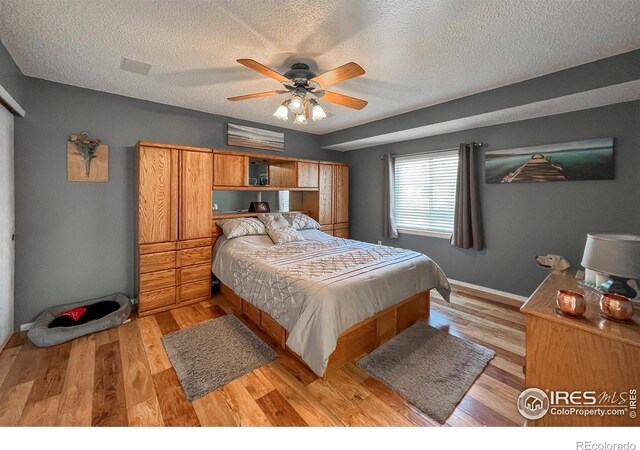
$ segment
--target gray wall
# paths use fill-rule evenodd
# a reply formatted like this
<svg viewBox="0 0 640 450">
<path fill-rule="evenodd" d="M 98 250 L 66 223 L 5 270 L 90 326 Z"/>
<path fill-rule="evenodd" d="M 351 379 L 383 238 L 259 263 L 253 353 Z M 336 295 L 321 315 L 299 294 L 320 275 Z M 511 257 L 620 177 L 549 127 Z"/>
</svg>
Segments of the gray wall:
<svg viewBox="0 0 640 450">
<path fill-rule="evenodd" d="M 450 278 L 522 295 L 530 295 L 547 273 L 535 266 L 533 258 L 539 254 L 556 253 L 566 256 L 575 268 L 579 266 L 587 233 L 597 231 L 640 233 L 640 101 L 626 103 L 536 119 L 482 128 L 428 138 L 347 152 L 346 161 L 350 166 L 350 221 L 352 238 L 372 242 L 382 239 L 382 163 L 379 157 L 385 153 L 399 154 L 453 147 L 462 142 L 480 141 L 489 143 L 488 149 L 494 150 L 612 136 L 615 140 L 615 181 L 584 181 L 502 185 L 482 183 L 480 187 L 487 249 L 479 252 L 454 248 L 446 240 L 405 234 L 386 243 L 423 252 L 436 261 Z"/>
<path fill-rule="evenodd" d="M 16 178 L 16 324 L 28 322 L 44 308 L 55 304 L 99 296 L 119 290 L 132 295 L 134 276 L 134 145 L 139 139 L 227 149 L 225 123 L 230 122 L 253 125 L 243 121 L 30 78 L 24 77 L 25 91 L 23 106 L 27 111 L 27 118 L 16 120 L 15 152 Z M 70 134 L 85 131 L 109 144 L 109 183 L 74 183 L 66 181 L 66 142 Z M 344 158 L 341 153 L 319 149 L 316 136 L 296 131 L 285 130 L 285 151 L 282 155 L 333 160 Z"/>
<path fill-rule="evenodd" d="M 2 43 L 0 41 L 0 84 L 24 109 L 23 101 L 24 86 L 23 83 L 24 77 L 12 58 Z"/>
</svg>

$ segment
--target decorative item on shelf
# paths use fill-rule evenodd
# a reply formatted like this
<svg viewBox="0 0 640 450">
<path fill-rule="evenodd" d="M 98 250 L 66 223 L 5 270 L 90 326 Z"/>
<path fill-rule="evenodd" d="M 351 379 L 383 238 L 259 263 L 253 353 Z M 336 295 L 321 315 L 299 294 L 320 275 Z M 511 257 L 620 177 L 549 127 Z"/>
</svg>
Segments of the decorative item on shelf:
<svg viewBox="0 0 640 450">
<path fill-rule="evenodd" d="M 270 212 L 269 202 L 251 202 L 249 208 L 248 212 L 265 213 Z"/>
<path fill-rule="evenodd" d="M 269 179 L 267 174 L 260 174 L 259 179 L 259 185 L 262 186 L 269 186 Z"/>
<path fill-rule="evenodd" d="M 556 298 L 556 306 L 557 304 L 556 312 L 572 317 L 582 317 L 586 311 L 586 301 L 583 295 L 577 292 L 569 290 L 558 290 Z"/>
<path fill-rule="evenodd" d="M 248 177 L 248 184 L 251 186 L 256 186 L 258 184 L 258 180 L 259 179 L 250 177 L 249 179 Z"/>
<path fill-rule="evenodd" d="M 543 145 L 488 152 L 485 153 L 485 171 L 486 183 L 511 183 L 557 181 L 592 180 L 601 180 L 614 179 L 613 147 L 614 142 L 612 137 L 547 145 Z"/>
<path fill-rule="evenodd" d="M 284 133 L 280 132 L 233 124 L 229 123 L 227 129 L 227 144 L 230 146 L 235 146 L 275 151 L 284 151 Z"/>
<path fill-rule="evenodd" d="M 108 146 L 101 143 L 101 139 L 90 138 L 87 132 L 70 135 L 67 144 L 67 161 L 68 181 L 95 182 L 108 182 Z"/>
<path fill-rule="evenodd" d="M 584 267 L 609 276 L 609 280 L 601 284 L 600 288 L 606 293 L 619 294 L 631 299 L 636 297 L 636 291 L 628 284 L 628 280 L 636 280 L 640 278 L 640 236 L 629 234 L 603 233 L 589 233 L 587 239 L 581 264 Z"/>
<path fill-rule="evenodd" d="M 634 311 L 633 310 L 633 305 L 630 299 L 622 295 L 605 293 L 601 297 L 599 302 L 602 315 L 606 318 L 621 321 L 627 321 L 632 319 Z"/>
</svg>

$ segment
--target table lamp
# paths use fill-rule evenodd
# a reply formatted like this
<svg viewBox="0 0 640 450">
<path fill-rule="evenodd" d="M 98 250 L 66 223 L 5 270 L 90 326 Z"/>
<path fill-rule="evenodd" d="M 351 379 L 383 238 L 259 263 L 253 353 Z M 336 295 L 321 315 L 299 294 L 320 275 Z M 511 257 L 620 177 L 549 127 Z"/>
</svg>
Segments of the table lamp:
<svg viewBox="0 0 640 450">
<path fill-rule="evenodd" d="M 640 236 L 629 234 L 605 233 L 588 233 L 581 266 L 607 275 L 611 278 L 600 286 L 604 292 L 619 294 L 629 298 L 634 298 L 637 294 L 635 290 L 626 283 L 628 279 L 640 279 Z"/>
</svg>

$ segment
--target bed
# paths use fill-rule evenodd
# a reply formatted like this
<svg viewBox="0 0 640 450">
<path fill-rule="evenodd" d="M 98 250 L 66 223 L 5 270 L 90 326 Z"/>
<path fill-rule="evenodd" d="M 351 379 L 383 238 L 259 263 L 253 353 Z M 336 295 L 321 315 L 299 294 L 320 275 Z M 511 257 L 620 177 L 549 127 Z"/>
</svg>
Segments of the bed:
<svg viewBox="0 0 640 450">
<path fill-rule="evenodd" d="M 429 291 L 435 288 L 445 299 L 449 299 L 450 287 L 446 277 L 437 264 L 423 254 L 408 250 L 333 237 L 318 230 L 301 230 L 304 240 L 275 246 L 268 235 L 243 236 L 231 239 L 221 236 L 215 244 L 212 271 L 220 281 L 223 294 L 233 303 L 237 313 L 245 314 L 303 362 L 319 377 L 339 367 L 348 361 L 371 351 L 383 342 L 419 320 L 427 319 L 429 312 Z"/>
</svg>

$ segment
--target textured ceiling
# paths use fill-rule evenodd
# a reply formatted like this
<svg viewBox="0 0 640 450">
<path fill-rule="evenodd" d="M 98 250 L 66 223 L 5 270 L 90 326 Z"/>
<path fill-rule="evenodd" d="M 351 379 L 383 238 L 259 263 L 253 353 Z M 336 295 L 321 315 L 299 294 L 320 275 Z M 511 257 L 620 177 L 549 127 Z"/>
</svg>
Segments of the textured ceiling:
<svg viewBox="0 0 640 450">
<path fill-rule="evenodd" d="M 332 87 L 334 91 L 366 99 L 370 104 L 361 112 L 334 105 L 325 106 L 333 117 L 301 127 L 303 131 L 321 134 L 428 106 L 640 48 L 640 0 L 482 0 L 414 0 L 360 1 L 353 0 L 275 1 L 236 0 L 208 1 L 84 1 L 0 0 L 0 38 L 25 75 L 117 94 L 275 125 L 299 128 L 271 117 L 282 96 L 230 103 L 226 97 L 279 88 L 278 83 L 235 63 L 236 58 L 253 58 L 283 73 L 293 61 L 308 62 L 319 73 L 353 60 L 362 66 L 368 74 Z M 122 56 L 153 65 L 148 76 L 120 71 Z"/>
</svg>

